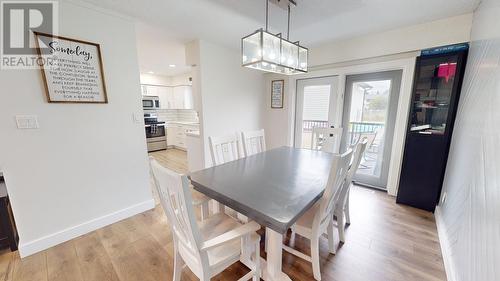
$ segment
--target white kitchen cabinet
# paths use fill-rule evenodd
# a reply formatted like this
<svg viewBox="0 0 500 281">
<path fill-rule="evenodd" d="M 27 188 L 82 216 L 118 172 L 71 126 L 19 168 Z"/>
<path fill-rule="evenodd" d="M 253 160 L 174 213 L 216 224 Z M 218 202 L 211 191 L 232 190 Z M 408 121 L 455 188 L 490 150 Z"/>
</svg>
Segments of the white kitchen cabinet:
<svg viewBox="0 0 500 281">
<path fill-rule="evenodd" d="M 192 87 L 190 86 L 185 86 L 186 88 L 184 92 L 185 97 L 184 98 L 184 109 L 194 109 L 194 103 L 193 98 Z"/>
<path fill-rule="evenodd" d="M 173 89 L 170 87 L 158 87 L 157 91 L 160 102 L 160 108 L 163 109 L 171 109 L 175 108 L 174 106 L 173 93 Z"/>
<path fill-rule="evenodd" d="M 160 101 L 160 109 L 193 109 L 193 98 L 192 87 L 187 85 L 177 86 L 171 87 L 167 86 L 142 85 L 141 88 L 142 95 L 153 96 L 158 96 Z"/>
<path fill-rule="evenodd" d="M 143 95 L 150 96 L 158 96 L 158 87 L 149 85 L 142 85 L 142 91 Z"/>
<path fill-rule="evenodd" d="M 193 109 L 193 97 L 192 90 L 191 86 L 177 86 L 175 87 L 174 88 L 174 98 L 175 102 L 174 102 L 176 110 L 177 109 Z"/>
<path fill-rule="evenodd" d="M 199 125 L 190 124 L 186 124 L 172 123 L 167 126 L 167 144 L 169 147 L 173 146 L 173 147 L 182 149 L 186 150 L 187 147 L 186 142 L 186 133 L 190 131 L 194 131 L 199 130 Z"/>
<path fill-rule="evenodd" d="M 176 139 L 177 127 L 175 126 L 168 125 L 167 128 L 167 145 L 168 147 L 172 147 L 176 145 Z"/>
</svg>

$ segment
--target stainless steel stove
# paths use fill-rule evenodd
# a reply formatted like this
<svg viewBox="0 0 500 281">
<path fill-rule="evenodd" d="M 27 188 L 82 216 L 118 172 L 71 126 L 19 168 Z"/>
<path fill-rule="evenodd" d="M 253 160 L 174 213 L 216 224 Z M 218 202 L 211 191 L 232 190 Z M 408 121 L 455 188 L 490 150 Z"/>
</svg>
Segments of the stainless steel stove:
<svg viewBox="0 0 500 281">
<path fill-rule="evenodd" d="M 145 128 L 147 142 L 147 146 L 148 152 L 156 151 L 161 150 L 165 150 L 167 147 L 167 140 L 166 135 L 165 122 L 158 121 L 157 113 L 153 112 L 145 113 L 144 112 Z"/>
</svg>

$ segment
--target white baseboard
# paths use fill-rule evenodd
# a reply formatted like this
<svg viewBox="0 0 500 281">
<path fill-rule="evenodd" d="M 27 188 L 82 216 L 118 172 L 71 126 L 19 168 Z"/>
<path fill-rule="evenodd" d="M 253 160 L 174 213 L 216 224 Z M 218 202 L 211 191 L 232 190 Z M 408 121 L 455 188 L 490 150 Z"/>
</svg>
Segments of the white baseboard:
<svg viewBox="0 0 500 281">
<path fill-rule="evenodd" d="M 24 243 L 20 243 L 19 248 L 19 253 L 22 258 L 31 255 L 49 248 L 77 237 L 98 229 L 143 212 L 154 208 L 155 204 L 154 199 L 151 199 L 126 208 L 86 222 L 40 238 L 35 240 Z"/>
<path fill-rule="evenodd" d="M 460 281 L 456 277 L 455 272 L 455 268 L 451 257 L 449 240 L 446 234 L 445 228 L 444 224 L 442 220 L 441 210 L 439 206 L 437 206 L 434 214 L 436 222 L 437 228 L 440 244 L 443 260 L 448 281 Z"/>
</svg>

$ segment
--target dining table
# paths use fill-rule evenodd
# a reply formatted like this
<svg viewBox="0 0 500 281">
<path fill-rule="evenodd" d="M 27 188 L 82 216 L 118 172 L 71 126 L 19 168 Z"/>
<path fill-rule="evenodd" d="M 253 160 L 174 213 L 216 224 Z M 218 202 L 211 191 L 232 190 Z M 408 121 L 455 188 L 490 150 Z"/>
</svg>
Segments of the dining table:
<svg viewBox="0 0 500 281">
<path fill-rule="evenodd" d="M 194 172 L 188 175 L 195 190 L 196 190 L 258 223 L 266 228 L 267 252 L 266 260 L 261 258 L 262 270 L 262 279 L 270 281 L 292 280 L 282 269 L 282 249 L 283 237 L 294 223 L 312 206 L 320 199 L 326 186 L 334 154 L 320 151 L 289 147 L 279 147 L 223 164 Z"/>
</svg>

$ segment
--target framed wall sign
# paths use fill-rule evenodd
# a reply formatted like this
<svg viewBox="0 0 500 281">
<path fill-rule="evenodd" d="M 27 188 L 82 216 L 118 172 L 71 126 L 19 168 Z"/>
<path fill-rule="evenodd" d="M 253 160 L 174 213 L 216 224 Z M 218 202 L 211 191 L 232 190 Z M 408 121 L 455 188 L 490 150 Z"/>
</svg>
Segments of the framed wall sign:
<svg viewBox="0 0 500 281">
<path fill-rule="evenodd" d="M 283 108 L 284 90 L 284 80 L 273 80 L 271 84 L 271 108 Z"/>
<path fill-rule="evenodd" d="M 34 32 L 36 45 L 39 58 L 37 62 L 40 65 L 45 87 L 48 102 L 55 103 L 107 103 L 108 101 L 103 70 L 102 58 L 99 44 L 42 33 Z"/>
</svg>

